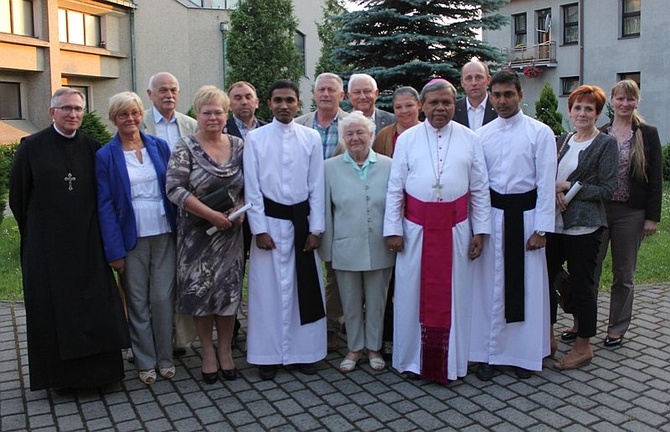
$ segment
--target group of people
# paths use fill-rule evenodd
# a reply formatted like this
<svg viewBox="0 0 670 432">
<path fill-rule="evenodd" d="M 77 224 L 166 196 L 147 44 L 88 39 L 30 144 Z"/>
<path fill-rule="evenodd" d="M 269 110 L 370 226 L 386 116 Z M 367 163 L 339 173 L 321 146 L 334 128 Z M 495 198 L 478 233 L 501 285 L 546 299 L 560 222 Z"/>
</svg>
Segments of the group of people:
<svg viewBox="0 0 670 432">
<path fill-rule="evenodd" d="M 195 120 L 176 111 L 180 83 L 166 71 L 152 76 L 147 92 L 153 106 L 146 111 L 138 94 L 123 91 L 109 100 L 109 120 L 118 128 L 115 137 L 103 147 L 79 131 L 85 107 L 83 95 L 76 89 L 60 88 L 51 99 L 52 126 L 21 141 L 10 176 L 10 205 L 19 225 L 26 308 L 31 389 L 56 388 L 60 391 L 108 385 L 123 378 L 122 348 L 131 347 L 139 380 L 148 385 L 176 375 L 173 357 L 198 337 L 201 345 L 202 380 L 209 384 L 238 378 L 232 355 L 246 263 L 248 259 L 247 362 L 258 366 L 260 379 L 273 380 L 281 366 L 295 365 L 303 374 L 314 374 L 328 351 L 342 347 L 341 332 L 346 329 L 346 354 L 339 365 L 343 374 L 354 370 L 364 354 L 372 370 L 382 371 L 388 363 L 405 376 L 446 383 L 464 376 L 474 361 L 478 378 L 490 381 L 497 365 L 511 366 L 519 378 L 528 378 L 557 347 L 553 328 L 558 310 L 553 281 L 567 262 L 573 297 L 574 327 L 561 333 L 563 341 L 575 340 L 574 348 L 554 365 L 559 370 L 578 368 L 593 358 L 590 340 L 596 333 L 596 298 L 601 263 L 611 241 L 614 282 L 606 346 L 620 346 L 631 319 L 636 253 L 644 236 L 654 234 L 661 212 L 661 151 L 657 132 L 637 115 L 639 90 L 633 81 L 620 81 L 611 91 L 614 121 L 598 130 L 595 125 L 607 99 L 602 89 L 584 84 L 571 92 L 567 110 L 576 132 L 555 138 L 551 129 L 521 112 L 523 94 L 517 74 L 505 70 L 490 76 L 487 65 L 474 60 L 463 67 L 461 81 L 466 97 L 458 101 L 455 86 L 443 79 L 433 79 L 420 90 L 402 86 L 393 93 L 393 115 L 374 107 L 380 90 L 368 74 L 352 74 L 346 89 L 353 111 L 343 112 L 344 84 L 338 74 L 322 73 L 314 82 L 315 112 L 295 118 L 301 106 L 298 86 L 287 80 L 277 80 L 266 93 L 273 120 L 267 124 L 254 117 L 260 101 L 252 84 L 241 81 L 230 86 L 227 93 L 213 86 L 200 87 L 194 99 Z"/>
</svg>

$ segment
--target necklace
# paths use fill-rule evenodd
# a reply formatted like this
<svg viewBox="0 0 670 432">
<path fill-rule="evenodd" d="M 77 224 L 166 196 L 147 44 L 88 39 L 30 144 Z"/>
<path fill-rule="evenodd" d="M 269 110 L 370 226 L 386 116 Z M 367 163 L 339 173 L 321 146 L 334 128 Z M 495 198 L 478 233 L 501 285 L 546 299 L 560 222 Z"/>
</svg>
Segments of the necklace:
<svg viewBox="0 0 670 432">
<path fill-rule="evenodd" d="M 443 169 L 447 159 L 447 155 L 450 147 L 453 130 L 453 127 L 449 129 L 449 134 L 446 147 L 443 158 L 440 160 L 440 151 L 439 140 L 440 136 L 438 131 L 436 131 L 436 160 L 434 160 L 431 148 L 431 144 L 428 132 L 428 126 L 426 123 L 424 131 L 425 131 L 429 154 L 431 159 L 431 167 L 433 171 L 435 182 L 431 187 L 434 191 L 434 195 L 437 201 L 441 201 L 441 190 L 443 186 L 441 183 L 441 178 L 443 173 Z"/>
</svg>

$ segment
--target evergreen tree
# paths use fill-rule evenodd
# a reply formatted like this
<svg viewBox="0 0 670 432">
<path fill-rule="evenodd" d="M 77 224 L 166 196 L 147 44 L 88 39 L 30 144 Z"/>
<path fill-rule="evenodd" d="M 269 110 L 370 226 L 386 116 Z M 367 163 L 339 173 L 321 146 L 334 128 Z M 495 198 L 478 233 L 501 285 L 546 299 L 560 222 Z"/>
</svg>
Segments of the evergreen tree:
<svg viewBox="0 0 670 432">
<path fill-rule="evenodd" d="M 558 100 L 549 82 L 545 82 L 542 88 L 539 99 L 535 102 L 535 118 L 550 127 L 557 136 L 565 132 L 565 130 L 562 125 L 563 120 L 563 116 L 558 110 Z"/>
<path fill-rule="evenodd" d="M 477 38 L 477 29 L 497 29 L 506 24 L 509 19 L 495 12 L 508 0 L 353 0 L 367 9 L 348 13 L 333 19 L 343 26 L 338 35 L 344 45 L 335 47 L 333 55 L 337 62 L 349 65 L 357 72 L 370 73 L 377 81 L 380 91 L 388 93 L 399 86 L 408 85 L 420 90 L 433 77 L 443 77 L 458 86 L 460 75 L 460 68 L 474 56 L 485 62 L 498 62 L 501 58 L 499 51 Z M 390 107 L 390 94 L 381 105 Z"/>
<path fill-rule="evenodd" d="M 295 46 L 298 23 L 294 15 L 292 0 L 240 0 L 236 9 L 231 14 L 231 29 L 228 35 L 228 53 L 227 57 L 230 67 L 229 84 L 243 79 L 253 84 L 256 88 L 260 102 L 257 117 L 269 120 L 272 116 L 265 102 L 269 96 L 265 93 L 273 82 L 279 79 L 289 79 L 297 84 L 304 71 L 304 61 Z"/>
<path fill-rule="evenodd" d="M 96 112 L 97 111 L 92 111 L 84 114 L 80 130 L 91 137 L 97 140 L 102 146 L 112 140 L 113 135 L 109 131 Z"/>
</svg>

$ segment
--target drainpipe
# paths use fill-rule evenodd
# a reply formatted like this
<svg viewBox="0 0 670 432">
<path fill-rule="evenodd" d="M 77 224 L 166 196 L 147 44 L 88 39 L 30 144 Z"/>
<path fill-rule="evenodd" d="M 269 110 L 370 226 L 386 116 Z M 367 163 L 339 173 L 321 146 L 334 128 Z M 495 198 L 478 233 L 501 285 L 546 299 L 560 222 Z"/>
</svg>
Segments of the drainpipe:
<svg viewBox="0 0 670 432">
<path fill-rule="evenodd" d="M 229 21 L 221 21 L 220 24 L 220 30 L 222 34 L 222 79 L 223 83 L 222 87 L 226 92 L 227 90 L 227 34 L 229 30 Z"/>
<path fill-rule="evenodd" d="M 579 7 L 578 5 L 579 15 L 579 83 L 581 86 L 584 82 L 584 21 L 584 4 L 583 0 L 579 0 Z"/>
<path fill-rule="evenodd" d="M 130 12 L 130 36 L 131 48 L 130 46 L 131 54 L 131 87 L 133 92 L 137 93 L 137 79 L 136 56 L 136 45 L 135 24 L 135 20 L 134 13 L 135 9 L 133 8 Z"/>
</svg>

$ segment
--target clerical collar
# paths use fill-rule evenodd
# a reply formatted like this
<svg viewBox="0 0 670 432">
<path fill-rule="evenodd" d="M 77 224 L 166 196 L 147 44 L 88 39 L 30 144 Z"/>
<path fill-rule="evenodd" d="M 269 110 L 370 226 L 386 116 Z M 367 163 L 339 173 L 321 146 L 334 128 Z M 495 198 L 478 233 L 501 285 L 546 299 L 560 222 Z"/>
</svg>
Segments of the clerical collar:
<svg viewBox="0 0 670 432">
<path fill-rule="evenodd" d="M 443 133 L 447 131 L 451 125 L 451 121 L 441 128 L 439 129 L 435 128 L 427 119 L 425 122 L 423 122 L 426 128 L 426 130 L 432 133 Z"/>
<path fill-rule="evenodd" d="M 512 126 L 510 125 L 515 125 L 521 121 L 524 116 L 523 110 L 519 109 L 519 111 L 514 115 L 508 118 L 504 118 L 498 117 L 502 124 Z"/>
<path fill-rule="evenodd" d="M 71 139 L 74 138 L 77 132 L 77 130 L 76 130 L 71 134 L 69 135 L 59 130 L 55 123 L 53 123 L 53 126 L 56 132 L 64 137 Z"/>
<path fill-rule="evenodd" d="M 295 121 L 292 119 L 290 123 L 286 124 L 280 121 L 273 117 L 273 119 L 272 123 L 282 128 L 283 129 L 289 130 L 289 131 L 295 128 Z"/>
</svg>

